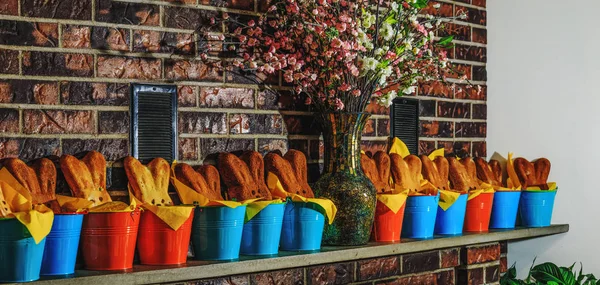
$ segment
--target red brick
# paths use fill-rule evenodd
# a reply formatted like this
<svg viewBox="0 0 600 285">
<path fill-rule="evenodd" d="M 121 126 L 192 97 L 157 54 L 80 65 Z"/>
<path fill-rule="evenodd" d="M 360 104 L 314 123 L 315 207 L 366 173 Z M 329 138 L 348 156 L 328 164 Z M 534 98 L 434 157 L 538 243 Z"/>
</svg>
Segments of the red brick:
<svg viewBox="0 0 600 285">
<path fill-rule="evenodd" d="M 419 115 L 422 117 L 435 117 L 436 115 L 436 101 L 434 100 L 429 100 L 422 99 L 419 103 Z"/>
<path fill-rule="evenodd" d="M 448 138 L 453 137 L 454 131 L 454 122 L 437 121 L 420 121 L 420 136 L 431 137 L 443 137 Z"/>
<path fill-rule="evenodd" d="M 370 119 L 366 122 L 362 135 L 365 136 L 375 136 L 376 134 L 376 121 L 372 119 Z"/>
<path fill-rule="evenodd" d="M 80 111 L 58 110 L 23 110 L 23 120 L 24 124 L 23 128 L 23 132 L 29 134 L 67 134 L 94 133 L 94 128 L 93 115 L 91 111 Z"/>
<path fill-rule="evenodd" d="M 58 83 L 36 83 L 33 88 L 33 96 L 36 104 L 42 104 L 51 105 L 58 104 L 59 93 L 58 90 Z"/>
<path fill-rule="evenodd" d="M 213 113 L 191 112 L 179 112 L 179 124 L 178 122 L 179 133 L 206 134 L 227 134 L 226 113 Z"/>
<path fill-rule="evenodd" d="M 197 139 L 193 138 L 179 138 L 179 145 L 178 149 L 179 153 L 179 160 L 197 160 L 198 158 L 198 143 Z"/>
<path fill-rule="evenodd" d="M 484 284 L 484 277 L 483 268 L 474 268 L 472 269 L 458 269 L 457 272 L 457 284 L 466 285 L 480 285 Z"/>
<path fill-rule="evenodd" d="M 192 34 L 172 33 L 153 31 L 140 30 L 134 32 L 133 39 L 133 50 L 137 52 L 158 52 L 184 54 L 192 54 L 194 49 L 194 42 Z"/>
<path fill-rule="evenodd" d="M 178 80 L 188 80 L 211 81 L 222 81 L 222 75 L 218 68 L 210 66 L 206 64 L 201 61 L 195 60 L 184 60 L 167 59 L 165 62 L 165 75 L 167 79 Z"/>
<path fill-rule="evenodd" d="M 472 0 L 472 3 L 471 4 L 476 6 L 485 7 L 486 7 L 486 0 Z"/>
<path fill-rule="evenodd" d="M 59 76 L 93 76 L 93 59 L 92 55 L 79 54 L 63 53 L 37 52 L 34 51 L 30 52 L 23 52 L 23 71 L 25 75 Z"/>
<path fill-rule="evenodd" d="M 193 107 L 197 106 L 198 88 L 195 86 L 178 86 L 177 92 L 178 94 L 178 106 L 181 107 Z"/>
<path fill-rule="evenodd" d="M 485 26 L 486 22 L 487 14 L 485 10 L 483 10 L 467 7 L 456 5 L 455 10 L 455 16 L 461 15 L 462 13 L 466 13 L 467 17 L 465 21 L 476 24 Z"/>
<path fill-rule="evenodd" d="M 0 138 L 0 157 L 5 158 L 14 157 L 18 157 L 20 153 L 21 148 L 21 144 L 19 139 L 11 138 Z"/>
<path fill-rule="evenodd" d="M 378 258 L 367 260 L 363 260 L 358 262 L 358 271 L 359 275 L 358 276 L 360 281 L 379 279 L 396 275 L 400 274 L 400 263 L 398 257 L 388 257 L 384 258 Z"/>
<path fill-rule="evenodd" d="M 472 145 L 473 145 L 472 148 L 472 157 L 485 157 L 487 156 L 487 152 L 486 143 L 485 141 L 481 142 L 473 142 Z"/>
<path fill-rule="evenodd" d="M 366 152 L 370 152 L 373 154 L 377 152 L 378 151 L 382 151 L 387 152 L 388 145 L 387 141 L 362 141 L 361 144 L 361 149 Z M 312 146 L 311 148 L 311 153 L 312 151 Z"/>
<path fill-rule="evenodd" d="M 435 275 L 437 275 L 437 279 L 435 285 L 454 285 L 455 283 L 455 281 L 454 270 L 449 270 L 445 271 L 439 272 Z"/>
<path fill-rule="evenodd" d="M 63 104 L 72 105 L 99 105 L 122 106 L 128 105 L 129 97 L 129 84 L 109 83 L 75 82 L 64 81 L 60 83 L 60 89 L 62 101 Z"/>
<path fill-rule="evenodd" d="M 91 47 L 91 28 L 84 26 L 68 25 L 63 28 L 62 35 L 62 41 L 63 47 L 70 48 L 87 48 Z"/>
<path fill-rule="evenodd" d="M 0 4 L 0 14 L 11 15 L 18 15 L 18 0 L 5 0 L 1 3 Z"/>
<path fill-rule="evenodd" d="M 283 130 L 283 121 L 281 115 L 277 114 L 231 114 L 229 120 L 230 134 L 282 134 Z"/>
<path fill-rule="evenodd" d="M 500 258 L 500 263 L 499 270 L 500 268 L 500 273 L 504 273 L 507 272 L 508 268 L 507 257 L 506 258 L 505 256 Z"/>
<path fill-rule="evenodd" d="M 278 150 L 282 152 L 284 154 L 287 152 L 288 148 L 288 141 L 283 139 L 259 139 L 258 142 L 258 150 L 263 156 L 267 154 L 269 152 Z M 292 148 L 292 145 L 290 145 L 290 148 Z"/>
<path fill-rule="evenodd" d="M 484 122 L 457 122 L 455 126 L 455 137 L 481 137 L 485 138 L 487 133 L 487 124 Z"/>
<path fill-rule="evenodd" d="M 420 140 L 419 143 L 419 155 L 428 155 L 433 151 L 436 149 L 435 146 L 435 142 L 433 141 L 426 141 Z"/>
<path fill-rule="evenodd" d="M 28 138 L 24 139 L 20 139 L 20 150 L 19 157 L 23 160 L 28 161 L 42 157 L 50 156 L 52 155 L 56 156 L 61 154 L 60 145 L 60 140 L 55 138 L 49 139 L 37 139 Z"/>
<path fill-rule="evenodd" d="M 435 270 L 439 268 L 440 264 L 440 258 L 439 251 L 431 251 L 427 252 L 418 253 L 403 255 L 402 258 L 402 274 L 406 274 L 423 272 Z"/>
<path fill-rule="evenodd" d="M 453 35 L 456 40 L 466 41 L 470 41 L 471 39 L 471 27 L 469 26 L 451 23 L 445 23 L 440 29 L 438 33 L 440 37 L 444 37 L 446 36 Z"/>
<path fill-rule="evenodd" d="M 200 95 L 200 107 L 219 108 L 234 108 L 253 109 L 255 104 L 254 95 L 254 90 L 250 89 L 236 88 L 201 88 Z"/>
<path fill-rule="evenodd" d="M 475 119 L 484 119 L 484 121 L 487 117 L 487 105 L 483 104 L 473 104 L 473 111 L 472 118 Z"/>
<path fill-rule="evenodd" d="M 129 112 L 112 111 L 106 112 L 102 111 L 98 113 L 98 130 L 99 134 L 125 134 L 129 133 L 130 123 L 130 119 Z"/>
<path fill-rule="evenodd" d="M 441 257 L 441 268 L 446 268 L 455 267 L 460 265 L 459 258 L 459 249 L 455 248 L 453 249 L 442 250 L 440 251 Z"/>
<path fill-rule="evenodd" d="M 128 3 L 111 0 L 96 0 L 96 21 L 114 23 L 136 25 L 158 26 L 160 23 L 159 6 L 155 5 L 135 3 Z"/>
<path fill-rule="evenodd" d="M 473 66 L 473 74 L 472 76 L 473 80 L 480 81 L 487 81 L 487 73 L 486 66 Z"/>
<path fill-rule="evenodd" d="M 469 142 L 464 142 L 458 141 L 454 142 L 442 141 L 438 141 L 438 148 L 442 148 L 442 146 L 445 150 L 445 154 L 448 155 L 457 156 L 460 158 L 468 157 L 472 155 L 470 155 L 471 143 Z"/>
<path fill-rule="evenodd" d="M 18 133 L 19 131 L 19 111 L 16 109 L 6 109 L 2 108 L 1 110 L 0 108 L 0 133 Z"/>
<path fill-rule="evenodd" d="M 95 150 L 103 154 L 108 161 L 114 161 L 123 158 L 129 154 L 128 143 L 128 139 L 62 139 L 63 154 L 76 154 L 93 150 Z"/>
<path fill-rule="evenodd" d="M 485 280 L 486 284 L 496 282 L 500 279 L 499 278 L 500 272 L 499 271 L 500 269 L 498 265 L 492 265 L 494 266 L 489 266 L 485 268 Z"/>
<path fill-rule="evenodd" d="M 472 40 L 473 42 L 487 44 L 487 30 L 485 29 L 477 28 L 473 28 Z"/>
<path fill-rule="evenodd" d="M 377 136 L 381 137 L 384 136 L 389 136 L 390 134 L 390 123 L 391 121 L 387 119 L 378 119 L 377 122 Z"/>
<path fill-rule="evenodd" d="M 437 117 L 456 118 L 470 118 L 471 114 L 471 104 L 467 103 L 452 102 L 444 101 L 440 101 L 436 104 L 438 105 L 437 112 Z"/>
<path fill-rule="evenodd" d="M 285 115 L 283 119 L 284 119 L 286 129 L 288 134 L 309 135 L 319 135 L 321 131 L 320 125 L 316 121 L 314 117 L 310 116 Z"/>
<path fill-rule="evenodd" d="M 200 159 L 203 160 L 210 156 L 220 152 L 231 152 L 243 150 L 255 150 L 255 140 L 253 139 L 222 138 L 200 138 Z"/>
<path fill-rule="evenodd" d="M 197 29 L 202 32 L 204 31 L 223 32 L 220 24 L 211 25 L 211 18 L 219 18 L 219 12 L 200 9 L 195 9 L 180 7 L 164 7 L 165 21 L 165 26 L 173 28 L 188 29 Z"/>
<path fill-rule="evenodd" d="M 161 35 L 162 33 L 158 31 L 136 30 L 133 35 L 133 50 L 137 52 L 159 52 L 161 49 Z"/>
<path fill-rule="evenodd" d="M 449 78 L 460 78 L 464 77 L 466 79 L 472 79 L 472 68 L 475 68 L 470 65 L 458 64 L 452 64 L 452 69 L 446 72 L 445 72 L 444 76 L 448 77 Z"/>
<path fill-rule="evenodd" d="M 309 153 L 309 145 L 310 141 L 305 139 L 301 139 L 297 140 L 290 140 L 288 141 L 289 149 L 299 150 L 300 151 L 304 153 L 307 159 L 309 159 L 310 158 Z M 317 146 L 317 151 L 318 149 L 318 144 Z"/>
<path fill-rule="evenodd" d="M 290 269 L 286 270 L 275 271 L 255 274 L 250 275 L 250 280 L 251 284 L 302 284 L 304 280 L 304 274 L 302 269 Z"/>
<path fill-rule="evenodd" d="M 221 0 L 217 1 L 213 0 L 199 0 L 199 3 L 205 5 L 211 5 L 215 6 L 215 2 L 224 2 L 223 5 L 217 5 L 220 6 L 225 6 L 225 7 L 233 9 L 250 10 L 254 11 L 254 0 L 225 0 L 227 1 Z"/>
<path fill-rule="evenodd" d="M 389 115 L 390 111 L 391 110 L 387 107 L 377 104 L 375 99 L 372 99 L 370 103 L 367 106 L 365 112 L 373 114 L 376 114 Z"/>
<path fill-rule="evenodd" d="M 451 87 L 447 84 L 443 82 L 437 81 L 432 82 L 424 82 L 419 84 L 418 94 L 421 96 L 430 96 L 435 97 L 452 98 L 452 91 Z"/>
<path fill-rule="evenodd" d="M 0 73 L 11 74 L 18 74 L 19 72 L 19 62 L 18 58 L 19 56 L 19 52 L 17 51 L 0 49 L 0 62 L 2 62 L 2 65 L 0 65 Z"/>
<path fill-rule="evenodd" d="M 58 104 L 58 88 L 56 82 L 31 80 L 7 80 L 5 81 L 0 81 L 0 103 L 40 104 Z"/>
<path fill-rule="evenodd" d="M 342 263 L 325 265 L 312 267 L 308 269 L 307 274 L 309 274 L 308 279 L 308 284 L 312 285 L 323 284 L 347 284 L 353 282 L 354 272 L 354 265 L 353 261 L 348 263 Z"/>
<path fill-rule="evenodd" d="M 474 61 L 481 62 L 487 62 L 487 49 L 484 47 L 472 46 L 457 44 L 455 47 L 456 58 L 459 59 Z"/>
<path fill-rule="evenodd" d="M 56 0 L 47 1 L 29 0 L 21 0 L 21 7 L 22 15 L 30 17 L 61 19 L 88 20 L 91 20 L 91 16 L 92 0 L 64 0 L 60 1 Z"/>
<path fill-rule="evenodd" d="M 500 250 L 501 254 L 507 254 L 508 252 L 508 242 L 506 241 L 502 241 L 498 243 L 500 243 Z"/>
<path fill-rule="evenodd" d="M 92 31 L 91 44 L 94 49 L 126 51 L 130 51 L 129 46 L 130 41 L 129 30 L 125 29 L 116 28 L 100 27 L 94 27 Z"/>
<path fill-rule="evenodd" d="M 487 86 L 475 85 L 476 86 L 469 85 L 457 84 L 454 90 L 455 94 L 454 93 L 455 99 L 483 100 L 487 100 Z"/>
<path fill-rule="evenodd" d="M 433 1 L 429 1 L 427 7 L 422 10 L 421 13 L 426 14 L 437 16 L 446 17 L 452 17 L 453 15 L 453 5 L 451 4 L 441 2 Z M 440 7 L 436 9 L 433 5 L 440 5 Z"/>
<path fill-rule="evenodd" d="M 36 46 L 41 46 L 54 47 L 58 46 L 58 25 L 54 23 L 41 23 L 22 21 L 0 20 L 0 34 L 3 34 L 0 38 L 0 44 L 13 45 Z"/>
<path fill-rule="evenodd" d="M 13 101 L 13 97 L 12 93 L 11 84 L 10 82 L 1 82 L 0 80 L 0 103 L 10 103 Z"/>
<path fill-rule="evenodd" d="M 403 277 L 395 280 L 389 281 L 384 281 L 376 283 L 377 284 L 394 285 L 433 285 L 437 283 L 437 278 L 436 274 L 432 274 L 431 273 L 427 274 L 419 275 Z"/>
<path fill-rule="evenodd" d="M 160 59 L 142 58 L 122 57 L 100 56 L 98 59 L 98 68 L 97 72 L 99 77 L 123 78 L 134 79 L 159 79 L 161 76 L 161 63 Z"/>
<path fill-rule="evenodd" d="M 279 92 L 278 91 L 270 90 L 261 90 L 258 92 L 257 99 L 257 105 L 259 109 L 268 110 L 278 110 L 279 106 L 278 101 L 279 101 L 279 97 L 289 97 L 293 96 L 291 93 L 287 92 L 283 94 L 279 94 Z"/>
<path fill-rule="evenodd" d="M 493 261 L 499 260 L 500 256 L 500 245 L 496 243 L 496 244 L 481 246 L 473 246 L 467 247 L 461 250 L 461 261 L 465 264 L 469 265 L 474 264 L 478 264 Z"/>
</svg>

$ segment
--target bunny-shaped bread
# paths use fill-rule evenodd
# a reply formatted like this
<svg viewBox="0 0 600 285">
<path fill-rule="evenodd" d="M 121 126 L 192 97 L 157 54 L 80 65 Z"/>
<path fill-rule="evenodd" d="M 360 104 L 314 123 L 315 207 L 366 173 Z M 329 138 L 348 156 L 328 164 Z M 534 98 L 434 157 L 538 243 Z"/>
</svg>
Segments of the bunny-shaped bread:
<svg viewBox="0 0 600 285">
<path fill-rule="evenodd" d="M 61 213 L 61 208 L 57 201 L 55 192 L 56 188 L 56 180 L 57 174 L 55 166 L 53 162 L 46 158 L 35 160 L 31 167 L 21 160 L 16 158 L 9 158 L 4 161 L 3 164 L 7 169 L 17 180 L 23 186 L 31 193 L 33 205 L 44 204 L 50 208 L 56 213 Z"/>
<path fill-rule="evenodd" d="M 289 150 L 284 157 L 275 152 L 270 152 L 265 157 L 265 167 L 266 171 L 270 172 L 277 176 L 284 189 L 290 193 L 299 195 L 308 198 L 314 198 L 314 194 L 307 181 L 307 169 L 306 158 L 302 152 L 294 150 Z"/>
<path fill-rule="evenodd" d="M 256 152 L 253 152 L 243 155 L 249 164 L 235 155 L 230 153 L 220 153 L 218 157 L 218 169 L 224 183 L 227 187 L 228 199 L 235 199 L 238 201 L 242 201 L 254 198 L 263 198 L 267 200 L 272 200 L 271 194 L 264 181 L 264 164 L 262 156 Z M 252 167 L 252 173 L 250 170 Z"/>
<path fill-rule="evenodd" d="M 475 158 L 475 162 L 477 173 L 477 178 L 483 182 L 487 183 L 495 187 L 499 187 L 502 186 L 502 174 L 499 162 L 495 160 L 490 160 L 489 163 L 483 158 Z"/>
<path fill-rule="evenodd" d="M 66 180 L 73 196 L 79 198 L 83 198 L 93 202 L 93 207 L 101 204 L 112 201 L 110 196 L 106 189 L 106 161 L 103 155 L 96 151 L 91 151 L 81 160 L 69 155 L 63 155 L 60 159 L 60 166 Z"/>
<path fill-rule="evenodd" d="M 514 167 L 522 187 L 524 188 L 531 186 L 538 186 L 542 189 L 548 189 L 547 182 L 551 167 L 551 164 L 549 160 L 545 158 L 540 158 L 534 161 L 533 163 L 524 158 L 516 158 L 514 161 Z"/>
<path fill-rule="evenodd" d="M 480 188 L 476 173 L 476 167 L 474 161 L 470 158 L 465 158 L 460 160 L 460 161 L 453 157 L 449 157 L 451 158 L 447 158 L 449 166 L 449 180 L 451 184 L 451 189 L 459 191 L 467 191 L 476 189 Z"/>
<path fill-rule="evenodd" d="M 170 165 L 164 158 L 154 158 L 146 167 L 134 157 L 129 156 L 124 159 L 124 166 L 127 177 L 132 190 L 135 197 L 142 202 L 151 204 L 157 206 L 161 206 L 174 205 L 168 193 L 170 177 Z"/>
<path fill-rule="evenodd" d="M 394 182 L 397 187 L 401 187 L 401 189 L 405 189 L 417 191 L 421 190 L 420 180 L 420 176 L 422 169 L 422 165 L 421 161 L 417 156 L 413 155 L 409 155 L 404 158 L 397 154 L 394 153 L 390 155 L 391 163 L 391 171 Z"/>
<path fill-rule="evenodd" d="M 449 190 L 448 180 L 449 168 L 448 160 L 445 157 L 441 156 L 436 157 L 433 161 L 426 155 L 421 155 L 420 157 L 422 164 L 422 172 L 423 178 L 428 181 L 438 189 L 445 190 Z"/>
<path fill-rule="evenodd" d="M 180 163 L 175 166 L 175 177 L 184 184 L 199 193 L 203 195 L 210 200 L 218 200 L 216 201 L 224 200 L 221 194 L 220 181 L 220 176 L 218 171 L 213 165 L 204 165 L 200 166 L 195 169 L 184 163 Z"/>
<path fill-rule="evenodd" d="M 391 188 L 389 184 L 390 172 L 390 166 L 391 162 L 388 154 L 382 151 L 377 151 L 371 159 L 367 154 L 361 154 L 361 168 L 363 172 L 371 181 L 375 187 L 378 193 L 387 193 L 391 192 Z"/>
</svg>

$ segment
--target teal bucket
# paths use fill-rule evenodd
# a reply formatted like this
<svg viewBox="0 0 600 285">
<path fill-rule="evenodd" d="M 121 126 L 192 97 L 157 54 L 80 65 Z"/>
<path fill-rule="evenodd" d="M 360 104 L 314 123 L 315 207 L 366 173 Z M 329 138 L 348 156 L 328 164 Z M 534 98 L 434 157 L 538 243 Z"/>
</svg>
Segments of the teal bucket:
<svg viewBox="0 0 600 285">
<path fill-rule="evenodd" d="M 555 198 L 557 191 L 549 191 L 522 191 L 519 207 L 519 212 L 521 220 L 522 226 L 527 227 L 546 227 L 551 225 L 551 222 Z"/>
<path fill-rule="evenodd" d="M 197 207 L 195 210 L 192 227 L 192 243 L 196 260 L 234 260 L 239 258 L 241 240 L 246 210 L 246 205 L 242 205 L 235 208 L 230 208 L 225 206 L 211 207 Z"/>
<path fill-rule="evenodd" d="M 290 251 L 315 251 L 320 249 L 324 227 L 325 219 L 324 215 L 319 210 L 320 206 L 314 203 L 298 202 L 288 202 L 285 208 L 281 238 L 281 250 Z"/>
<path fill-rule="evenodd" d="M 424 239 L 429 239 L 433 238 L 439 199 L 439 193 L 435 196 L 410 196 L 407 198 L 401 236 L 405 238 Z"/>
<path fill-rule="evenodd" d="M 34 281 L 39 279 L 46 240 L 45 238 L 37 245 L 29 231 L 16 219 L 12 218 L 10 219 L 0 219 L 0 282 L 27 282 Z"/>
<path fill-rule="evenodd" d="M 262 210 L 244 225 L 242 237 L 241 254 L 246 255 L 276 255 L 278 251 L 282 229 L 284 210 L 286 203 L 282 203 L 278 204 L 270 204 Z"/>
</svg>

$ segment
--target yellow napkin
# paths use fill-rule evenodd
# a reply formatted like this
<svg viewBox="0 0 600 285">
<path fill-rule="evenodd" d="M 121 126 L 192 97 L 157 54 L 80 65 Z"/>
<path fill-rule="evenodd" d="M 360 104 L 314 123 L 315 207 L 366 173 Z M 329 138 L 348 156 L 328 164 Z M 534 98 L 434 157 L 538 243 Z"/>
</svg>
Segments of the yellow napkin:
<svg viewBox="0 0 600 285">
<path fill-rule="evenodd" d="M 429 159 L 433 161 L 436 158 L 440 156 L 442 156 L 442 158 L 445 154 L 445 150 L 443 147 L 432 152 L 428 155 Z"/>
<path fill-rule="evenodd" d="M 538 186 L 533 186 L 527 187 L 526 191 L 557 191 L 558 188 L 557 187 L 556 182 L 549 182 L 548 185 L 548 190 L 543 190 Z"/>
<path fill-rule="evenodd" d="M 135 203 L 141 205 L 142 208 L 149 211 L 153 213 L 175 231 L 179 229 L 187 220 L 190 216 L 194 206 L 189 205 L 179 206 L 157 206 L 142 202 L 135 197 L 132 193 L 129 184 L 128 186 L 130 199 L 135 200 Z"/>
<path fill-rule="evenodd" d="M 89 209 L 93 207 L 93 202 L 86 199 L 60 195 L 56 195 L 58 203 L 62 209 L 68 212 L 85 212 Z"/>
<path fill-rule="evenodd" d="M 321 207 L 328 219 L 328 223 L 332 224 L 335 218 L 337 212 L 337 208 L 333 202 L 329 199 L 315 198 L 307 198 L 296 194 L 292 194 L 286 191 L 283 187 L 278 178 L 274 173 L 268 172 L 267 179 L 267 185 L 271 192 L 273 196 L 281 199 L 285 199 L 289 197 L 295 202 L 300 202 L 313 203 L 318 205 Z"/>
<path fill-rule="evenodd" d="M 453 191 L 445 190 L 439 190 L 440 194 L 439 206 L 445 211 L 449 209 L 458 199 L 460 197 L 461 193 Z"/>
<path fill-rule="evenodd" d="M 266 207 L 272 204 L 279 204 L 284 203 L 283 201 L 279 199 L 275 199 L 270 201 L 257 201 L 257 199 L 250 199 L 252 200 L 247 200 L 241 203 L 247 205 L 246 211 L 245 222 L 249 221 L 254 217 L 261 211 Z"/>
<path fill-rule="evenodd" d="M 395 214 L 400 210 L 405 203 L 408 196 L 408 194 L 405 190 L 405 192 L 392 194 L 378 194 L 377 196 L 377 200 L 384 204 L 387 207 Z"/>
<path fill-rule="evenodd" d="M 176 179 L 174 170 L 176 165 L 176 161 L 173 161 L 171 168 L 171 174 L 170 179 L 175 188 L 178 195 L 182 203 L 186 205 L 198 205 L 203 207 L 206 206 L 226 206 L 230 208 L 235 208 L 243 204 L 236 201 L 220 201 L 210 200 L 205 196 L 199 193 L 187 186 L 177 179 Z"/>
<path fill-rule="evenodd" d="M 468 201 L 473 199 L 481 194 L 486 193 L 494 193 L 495 191 L 492 186 L 486 183 L 482 183 L 481 186 L 483 188 L 469 191 Z"/>
<path fill-rule="evenodd" d="M 29 192 L 21 185 L 16 180 L 5 168 L 2 168 L 0 178 L 12 187 L 5 187 L 3 190 L 6 202 L 13 213 L 7 216 L 6 218 L 15 218 L 28 229 L 36 244 L 38 244 L 49 234 L 52 227 L 54 216 L 53 211 L 44 205 L 37 205 L 32 208 L 31 200 L 20 194 L 20 191 L 24 189 L 27 194 Z M 20 190 L 14 189 L 13 185 L 20 189 Z"/>
<path fill-rule="evenodd" d="M 403 158 L 411 154 L 409 150 L 405 143 L 398 138 L 394 137 L 396 138 L 393 138 L 391 146 L 389 150 L 389 154 L 390 154 L 394 153 L 399 155 Z"/>
<path fill-rule="evenodd" d="M 509 188 L 521 188 L 521 185 L 515 170 L 514 167 L 513 157 L 513 153 L 509 151 L 507 160 L 506 169 L 508 177 L 507 179 L 507 183 L 506 183 Z"/>
</svg>

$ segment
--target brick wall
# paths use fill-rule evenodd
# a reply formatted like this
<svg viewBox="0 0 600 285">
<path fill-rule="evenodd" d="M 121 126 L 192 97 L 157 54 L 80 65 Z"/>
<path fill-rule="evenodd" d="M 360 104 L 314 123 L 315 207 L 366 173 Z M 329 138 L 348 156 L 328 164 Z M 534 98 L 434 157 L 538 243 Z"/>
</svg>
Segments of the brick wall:
<svg viewBox="0 0 600 285">
<path fill-rule="evenodd" d="M 286 94 L 281 95 L 261 90 L 246 79 L 235 74 L 218 72 L 202 64 L 197 58 L 197 41 L 196 28 L 206 28 L 211 18 L 226 9 L 233 17 L 246 17 L 266 8 L 266 0 L 3 0 L 0 4 L 0 140 L 0 158 L 17 156 L 27 160 L 49 155 L 73 154 L 96 148 L 112 161 L 128 155 L 129 106 L 129 84 L 133 82 L 175 83 L 178 87 L 179 105 L 179 160 L 199 165 L 209 154 L 219 151 L 250 149 L 266 152 L 276 149 L 294 148 L 304 151 L 310 159 L 312 178 L 316 177 L 323 147 L 311 115 L 299 99 Z M 450 16 L 466 9 L 469 16 L 466 20 L 450 25 L 444 34 L 455 34 L 457 46 L 449 53 L 456 64 L 474 82 L 475 88 L 460 83 L 453 89 L 438 83 L 423 83 L 415 94 L 421 101 L 421 137 L 420 152 L 425 153 L 440 147 L 459 154 L 485 155 L 486 117 L 485 93 L 486 31 L 485 0 L 438 0 L 441 5 L 440 14 Z M 365 131 L 364 146 L 370 150 L 385 149 L 390 127 L 388 109 L 372 105 L 367 110 L 375 114 Z M 214 56 L 221 54 L 223 44 L 212 40 Z M 280 83 L 281 78 L 269 78 L 269 82 Z M 481 85 L 484 92 L 479 95 L 474 90 Z M 220 28 L 211 30 L 217 33 L 224 31 Z"/>
<path fill-rule="evenodd" d="M 205 280 L 190 281 L 176 284 L 181 285 L 197 285 L 220 284 L 240 285 L 277 284 L 305 284 L 309 285 L 322 284 L 370 284 L 403 285 L 469 285 L 498 284 L 500 274 L 506 271 L 506 267 L 501 265 L 501 257 L 506 255 L 506 242 L 495 243 L 474 245 L 460 248 L 451 248 L 440 250 L 363 260 L 321 265 L 303 268 L 294 268 L 284 270 Z"/>
</svg>

